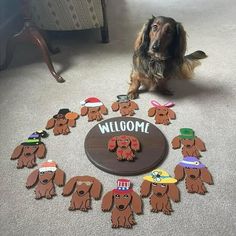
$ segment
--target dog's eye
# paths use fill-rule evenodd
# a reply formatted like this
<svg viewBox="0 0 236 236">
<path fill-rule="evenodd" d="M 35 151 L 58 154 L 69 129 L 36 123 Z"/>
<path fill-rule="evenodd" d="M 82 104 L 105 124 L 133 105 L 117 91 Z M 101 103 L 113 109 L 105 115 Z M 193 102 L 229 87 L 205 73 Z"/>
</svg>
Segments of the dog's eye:
<svg viewBox="0 0 236 236">
<path fill-rule="evenodd" d="M 44 173 L 45 172 L 40 172 L 40 175 L 43 175 Z"/>
<path fill-rule="evenodd" d="M 153 24 L 152 29 L 154 32 L 158 30 L 158 25 L 154 25 Z"/>
<path fill-rule="evenodd" d="M 161 187 L 166 187 L 166 185 L 165 184 L 161 184 Z"/>
<path fill-rule="evenodd" d="M 129 197 L 126 193 L 124 196 L 124 198 L 128 198 Z"/>
<path fill-rule="evenodd" d="M 152 183 L 153 186 L 157 186 L 157 183 Z"/>
<path fill-rule="evenodd" d="M 116 198 L 120 198 L 120 195 L 116 194 L 115 197 Z"/>
</svg>

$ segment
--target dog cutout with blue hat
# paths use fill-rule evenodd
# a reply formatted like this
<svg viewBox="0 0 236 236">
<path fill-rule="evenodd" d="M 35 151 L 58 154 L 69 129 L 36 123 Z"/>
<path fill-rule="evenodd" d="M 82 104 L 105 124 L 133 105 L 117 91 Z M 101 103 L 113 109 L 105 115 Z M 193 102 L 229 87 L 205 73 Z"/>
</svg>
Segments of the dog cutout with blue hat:
<svg viewBox="0 0 236 236">
<path fill-rule="evenodd" d="M 118 95 L 117 98 L 118 100 L 115 102 L 113 102 L 111 107 L 114 112 L 120 111 L 121 116 L 134 116 L 135 114 L 135 110 L 137 110 L 139 109 L 138 104 L 133 101 L 130 100 L 128 96 L 129 95 Z"/>
<path fill-rule="evenodd" d="M 201 157 L 200 151 L 206 151 L 206 148 L 204 143 L 201 139 L 196 136 L 194 130 L 190 128 L 181 128 L 180 131 L 180 135 L 176 136 L 172 141 L 172 148 L 175 149 L 179 149 L 182 145 L 182 154 L 185 158 L 185 156 L 190 156 Z"/>
<path fill-rule="evenodd" d="M 175 202 L 179 202 L 180 200 L 180 192 L 177 186 L 176 187 L 177 179 L 173 178 L 169 175 L 169 173 L 162 169 L 155 169 L 148 175 L 143 177 L 144 181 L 142 182 L 140 191 L 141 195 L 141 197 L 147 197 L 152 193 L 150 197 L 150 204 L 152 208 L 151 211 L 155 213 L 162 212 L 167 215 L 170 215 L 173 210 L 171 204 L 170 199 Z"/>
<path fill-rule="evenodd" d="M 190 193 L 196 193 L 204 195 L 207 191 L 206 186 L 205 188 L 204 182 L 210 185 L 214 183 L 213 182 L 212 175 L 204 164 L 200 162 L 198 158 L 193 156 L 187 156 L 181 161 L 179 163 L 175 168 L 174 173 L 175 173 L 175 177 L 178 181 L 184 179 L 185 177 L 186 188 L 189 194 Z"/>
<path fill-rule="evenodd" d="M 11 160 L 15 160 L 18 159 L 17 166 L 18 170 L 25 167 L 32 168 L 37 165 L 36 162 L 36 158 L 40 158 L 41 159 L 45 157 L 46 153 L 46 147 L 44 143 L 40 141 L 42 137 L 45 138 L 49 135 L 48 134 L 45 130 L 41 130 L 33 133 L 29 136 L 27 140 L 16 147 L 13 152 L 11 156 Z"/>
</svg>

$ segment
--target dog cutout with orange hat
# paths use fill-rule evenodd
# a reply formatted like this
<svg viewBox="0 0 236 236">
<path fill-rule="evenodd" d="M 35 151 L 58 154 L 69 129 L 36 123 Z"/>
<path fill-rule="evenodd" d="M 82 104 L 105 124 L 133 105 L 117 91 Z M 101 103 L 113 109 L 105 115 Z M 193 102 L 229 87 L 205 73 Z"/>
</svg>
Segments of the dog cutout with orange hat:
<svg viewBox="0 0 236 236">
<path fill-rule="evenodd" d="M 180 192 L 177 186 L 176 187 L 177 179 L 173 178 L 165 171 L 161 169 L 155 169 L 148 175 L 143 178 L 144 180 L 141 185 L 141 189 L 140 192 L 142 197 L 148 197 L 152 191 L 152 194 L 150 198 L 150 204 L 152 208 L 151 211 L 155 213 L 162 212 L 167 215 L 170 215 L 173 210 L 171 206 L 171 204 L 170 199 L 175 202 L 179 202 L 180 200 Z"/>
<path fill-rule="evenodd" d="M 57 163 L 51 160 L 46 161 L 48 162 L 44 162 L 39 165 L 39 169 L 34 170 L 28 177 L 27 179 L 26 186 L 28 189 L 36 185 L 35 192 L 35 199 L 40 199 L 44 197 L 48 199 L 50 199 L 54 196 L 56 195 L 55 188 L 55 184 L 60 187 L 65 185 L 64 184 L 65 180 L 65 175 L 64 171 L 63 171 L 57 167 Z"/>
<path fill-rule="evenodd" d="M 111 220 L 112 224 L 112 228 L 120 228 L 118 227 L 131 228 L 136 223 L 134 219 L 133 213 L 134 211 L 137 215 L 142 213 L 142 202 L 141 198 L 131 187 L 131 185 L 130 180 L 126 179 L 118 179 L 117 182 L 117 188 L 114 189 L 110 191 L 105 194 L 102 200 L 102 211 L 110 211 L 113 206 Z"/>
</svg>

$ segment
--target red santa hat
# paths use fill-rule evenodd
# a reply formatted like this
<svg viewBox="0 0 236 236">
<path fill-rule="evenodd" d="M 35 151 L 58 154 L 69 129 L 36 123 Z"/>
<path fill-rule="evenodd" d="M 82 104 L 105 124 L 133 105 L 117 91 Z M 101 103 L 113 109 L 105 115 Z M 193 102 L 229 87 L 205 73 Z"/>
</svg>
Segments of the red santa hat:
<svg viewBox="0 0 236 236">
<path fill-rule="evenodd" d="M 112 192 L 117 193 L 129 193 L 133 191 L 130 187 L 131 187 L 131 183 L 130 180 L 126 179 L 118 179 L 117 182 L 117 188 L 112 190 L 114 191 Z"/>
<path fill-rule="evenodd" d="M 98 98 L 94 97 L 90 97 L 86 99 L 85 100 L 80 102 L 81 105 L 87 107 L 95 107 L 102 106 L 103 104 Z"/>
<path fill-rule="evenodd" d="M 55 162 L 51 160 L 47 160 L 49 161 L 40 164 L 39 172 L 54 171 L 52 172 L 56 171 L 57 167 L 57 166 L 56 162 Z"/>
</svg>

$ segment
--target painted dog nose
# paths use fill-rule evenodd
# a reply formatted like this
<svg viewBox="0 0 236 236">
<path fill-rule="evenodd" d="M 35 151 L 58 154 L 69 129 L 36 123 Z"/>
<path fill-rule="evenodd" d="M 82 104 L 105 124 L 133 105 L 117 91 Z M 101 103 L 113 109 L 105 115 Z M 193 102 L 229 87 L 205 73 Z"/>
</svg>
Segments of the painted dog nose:
<svg viewBox="0 0 236 236">
<path fill-rule="evenodd" d="M 195 175 L 190 175 L 190 178 L 194 179 L 195 177 Z"/>
<path fill-rule="evenodd" d="M 124 205 L 119 205 L 119 209 L 122 209 L 120 210 L 124 209 Z"/>
<path fill-rule="evenodd" d="M 79 194 L 84 194 L 84 191 L 79 191 Z"/>
<path fill-rule="evenodd" d="M 44 182 L 42 183 L 47 183 L 49 181 L 46 179 L 42 181 Z"/>
</svg>

